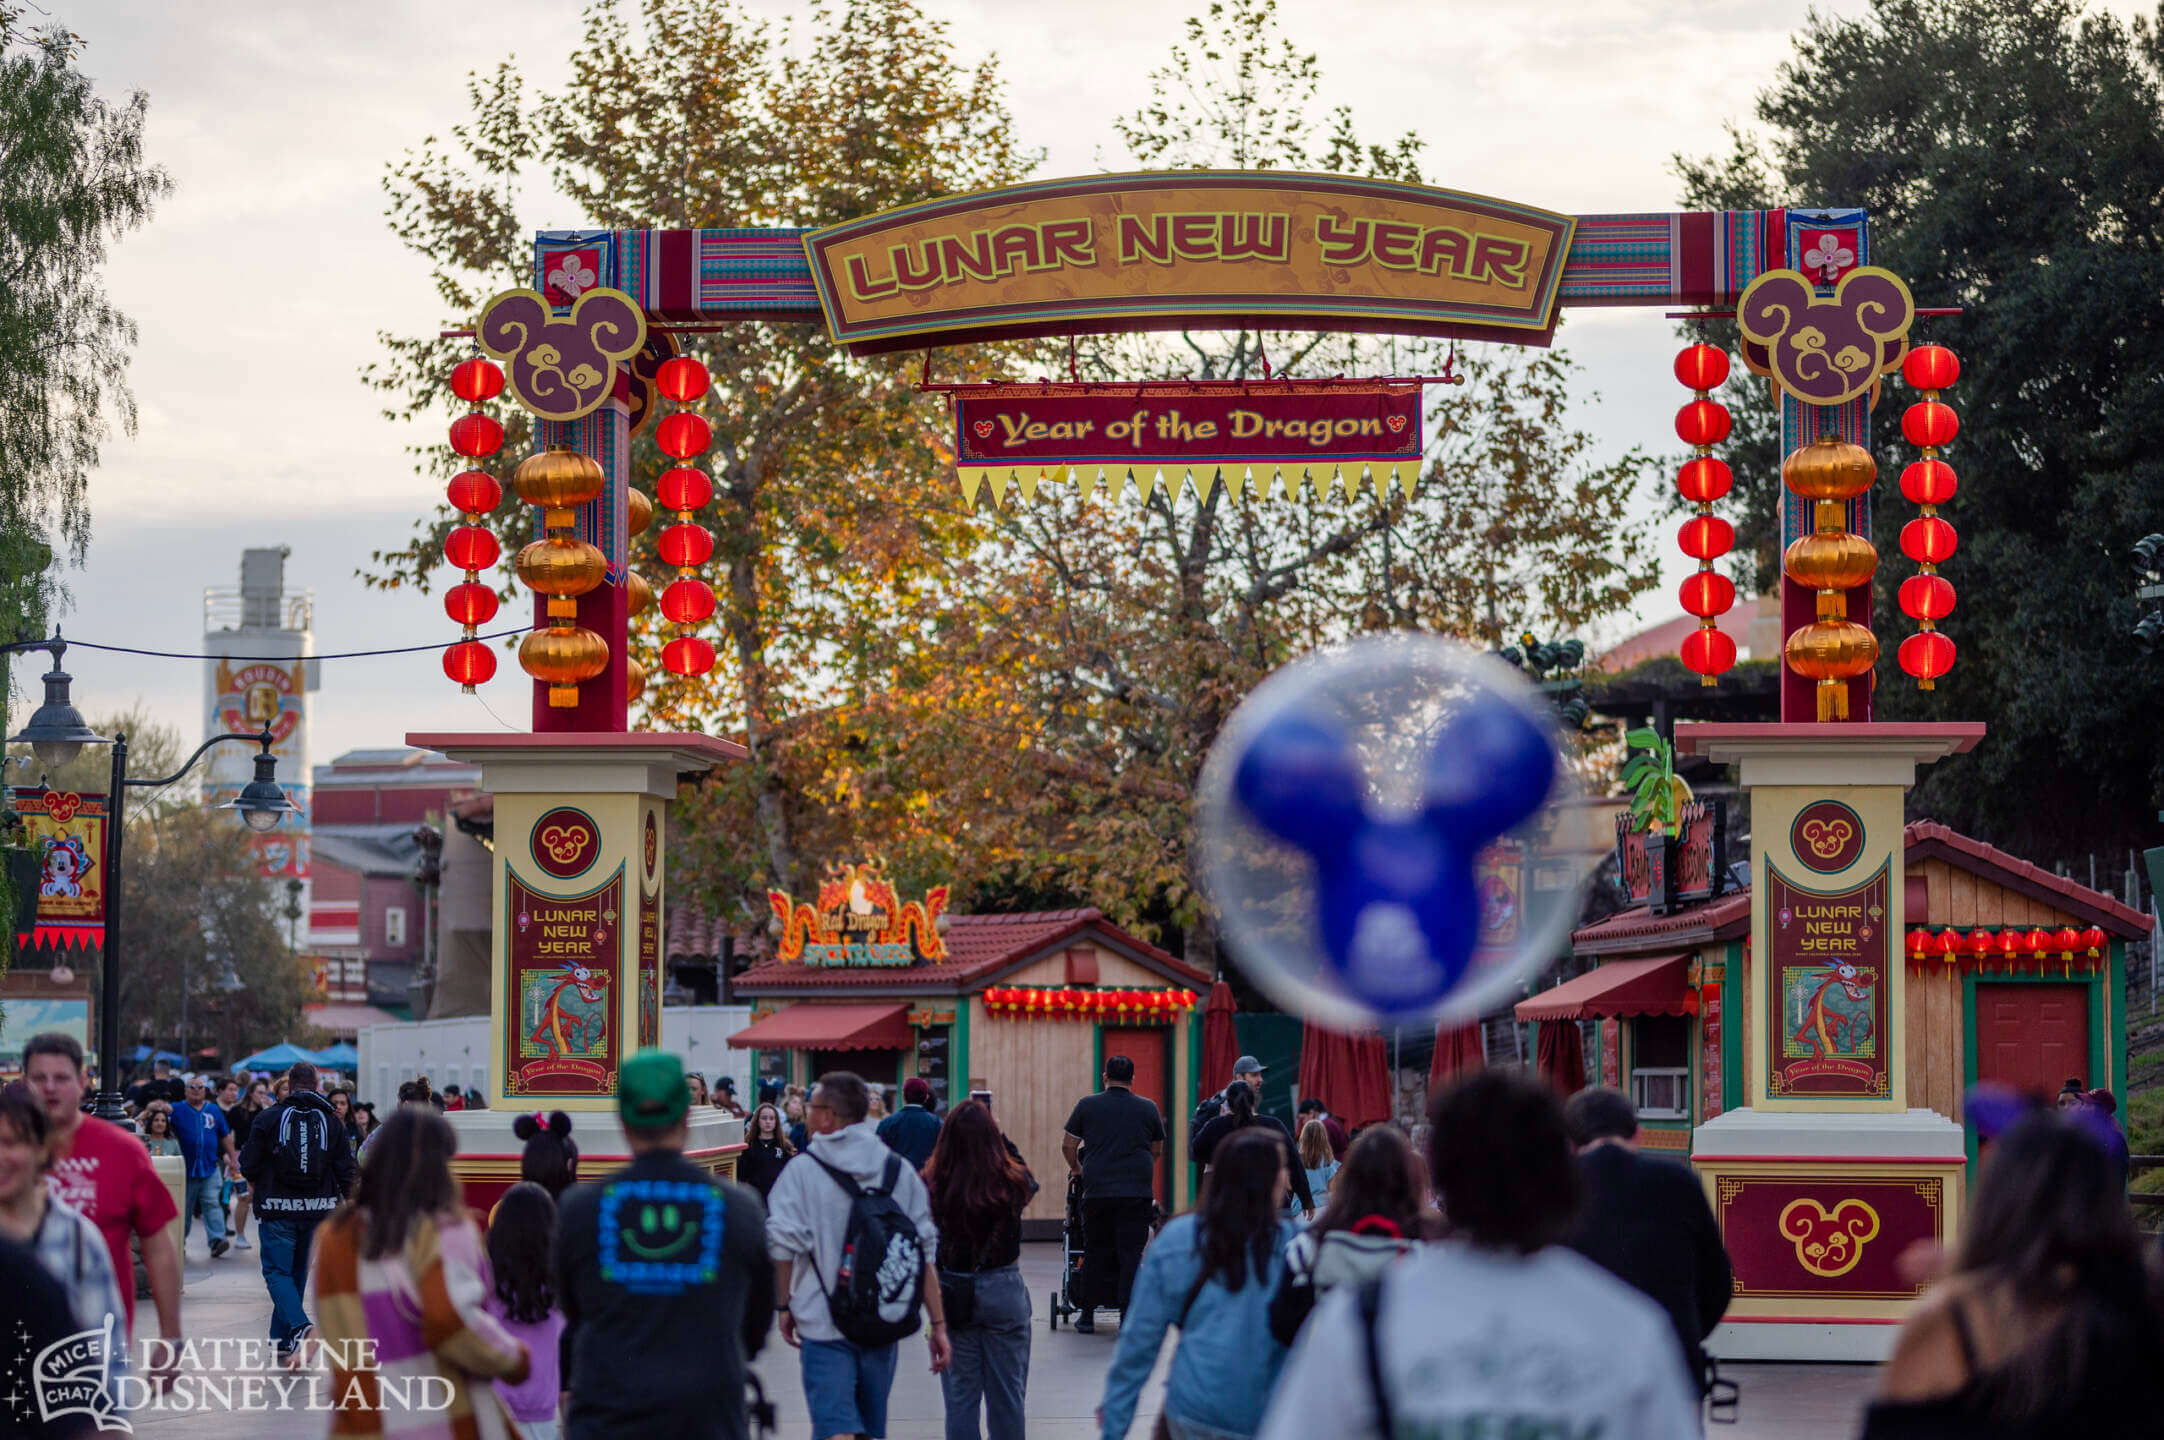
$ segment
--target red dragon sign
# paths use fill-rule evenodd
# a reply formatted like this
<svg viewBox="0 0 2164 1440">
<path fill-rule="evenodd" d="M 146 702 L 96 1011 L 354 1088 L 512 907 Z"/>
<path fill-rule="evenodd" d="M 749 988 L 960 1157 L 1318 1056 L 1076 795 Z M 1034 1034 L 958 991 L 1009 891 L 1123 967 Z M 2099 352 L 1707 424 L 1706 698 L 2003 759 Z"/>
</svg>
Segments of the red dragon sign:
<svg viewBox="0 0 2164 1440">
<path fill-rule="evenodd" d="M 938 925 L 947 905 L 948 886 L 930 888 L 922 900 L 900 901 L 889 877 L 885 860 L 876 856 L 858 864 L 827 865 L 815 904 L 796 901 L 784 891 L 769 892 L 779 943 L 777 957 L 784 962 L 834 966 L 904 966 L 941 961 L 947 954 Z"/>
</svg>

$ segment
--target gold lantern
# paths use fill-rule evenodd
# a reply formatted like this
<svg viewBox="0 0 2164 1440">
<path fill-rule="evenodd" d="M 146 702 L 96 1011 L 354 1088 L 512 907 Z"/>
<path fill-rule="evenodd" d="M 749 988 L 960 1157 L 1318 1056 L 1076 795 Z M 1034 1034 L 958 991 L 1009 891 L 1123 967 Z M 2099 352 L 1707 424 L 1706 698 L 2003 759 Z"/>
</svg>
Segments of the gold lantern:
<svg viewBox="0 0 2164 1440">
<path fill-rule="evenodd" d="M 635 538 L 649 528 L 654 515 L 654 501 L 646 493 L 635 488 L 627 490 L 628 518 L 628 535 Z"/>
<path fill-rule="evenodd" d="M 571 448 L 553 448 L 528 457 L 516 468 L 512 485 L 524 502 L 542 508 L 544 537 L 522 548 L 514 563 L 514 570 L 528 587 L 544 597 L 548 628 L 529 634 L 520 646 L 520 664 L 533 679 L 547 685 L 549 706 L 570 709 L 578 704 L 578 684 L 603 672 L 609 660 L 609 644 L 597 633 L 576 625 L 578 597 L 594 590 L 606 579 L 606 558 L 596 546 L 565 533 L 575 521 L 574 508 L 601 497 L 606 487 L 606 474 L 594 458 Z"/>
<path fill-rule="evenodd" d="M 652 605 L 653 593 L 650 585 L 639 572 L 626 571 L 624 583 L 628 599 L 628 615 L 635 617 L 645 612 Z"/>
<path fill-rule="evenodd" d="M 521 550 L 514 561 L 514 571 L 532 590 L 547 597 L 547 613 L 551 620 L 576 618 L 576 597 L 590 592 L 603 582 L 606 570 L 605 558 L 597 547 L 572 537 L 553 536 L 532 542 Z"/>
<path fill-rule="evenodd" d="M 626 701 L 627 705 L 636 703 L 645 687 L 647 677 L 644 665 L 634 658 L 626 656 Z"/>
<path fill-rule="evenodd" d="M 521 667 L 535 679 L 550 685 L 549 705 L 567 708 L 577 703 L 577 685 L 598 675 L 608 666 L 609 646 L 599 634 L 582 627 L 553 627 L 529 633 L 521 644 L 519 654 Z"/>
<path fill-rule="evenodd" d="M 544 508 L 543 527 L 549 530 L 569 527 L 574 522 L 573 509 L 600 497 L 607 481 L 599 463 L 584 453 L 566 448 L 556 448 L 536 453 L 520 463 L 513 476 L 513 488 L 526 503 Z"/>
<path fill-rule="evenodd" d="M 1847 681 L 1872 669 L 1878 654 L 1877 640 L 1869 629 L 1846 618 L 1846 592 L 1869 583 L 1877 568 L 1877 552 L 1868 540 L 1846 529 L 1845 502 L 1867 491 L 1876 478 L 1876 463 L 1864 448 L 1834 436 L 1823 436 L 1791 452 L 1782 463 L 1783 486 L 1814 505 L 1814 531 L 1793 542 L 1784 553 L 1783 570 L 1788 579 L 1816 594 L 1816 621 L 1791 633 L 1783 646 L 1790 670 L 1815 682 L 1816 717 L 1820 722 L 1849 719 Z"/>
</svg>

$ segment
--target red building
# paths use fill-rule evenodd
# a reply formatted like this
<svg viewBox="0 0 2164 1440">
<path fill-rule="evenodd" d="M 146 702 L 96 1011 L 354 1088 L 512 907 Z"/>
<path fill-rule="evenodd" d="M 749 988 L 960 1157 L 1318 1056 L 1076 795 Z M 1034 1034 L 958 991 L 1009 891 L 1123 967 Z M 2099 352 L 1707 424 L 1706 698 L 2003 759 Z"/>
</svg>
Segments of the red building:
<svg viewBox="0 0 2164 1440">
<path fill-rule="evenodd" d="M 419 992 L 432 982 L 435 957 L 431 911 L 435 886 L 423 880 L 432 854 L 437 853 L 454 804 L 477 793 L 480 771 L 431 751 L 400 747 L 351 751 L 314 770 L 315 801 L 312 890 L 303 949 L 316 958 L 325 1004 L 308 1010 L 309 1021 L 344 1037 L 362 1025 L 427 1012 Z"/>
</svg>

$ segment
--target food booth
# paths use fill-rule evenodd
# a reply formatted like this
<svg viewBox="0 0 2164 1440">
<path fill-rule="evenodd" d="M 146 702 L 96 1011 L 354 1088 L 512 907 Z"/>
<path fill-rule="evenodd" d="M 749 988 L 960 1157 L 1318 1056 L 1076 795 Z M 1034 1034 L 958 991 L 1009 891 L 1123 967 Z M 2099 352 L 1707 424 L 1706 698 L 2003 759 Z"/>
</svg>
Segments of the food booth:
<svg viewBox="0 0 2164 1440">
<path fill-rule="evenodd" d="M 901 1081 L 917 1075 L 929 1082 L 941 1113 L 976 1091 L 990 1091 L 995 1114 L 1043 1186 L 1024 1218 L 1032 1234 L 1049 1232 L 1064 1215 L 1065 1182 L 1060 1139 L 1075 1100 L 1099 1088 L 1104 1057 L 1120 1053 L 1135 1061 L 1135 1091 L 1154 1101 L 1165 1115 L 1169 1144 L 1159 1175 L 1159 1201 L 1171 1213 L 1191 1205 L 1187 1121 L 1196 1101 L 1204 972 L 1117 927 L 1095 909 L 972 915 L 946 914 L 944 888 L 901 903 L 877 861 L 831 869 L 816 904 L 771 896 L 780 943 L 775 956 L 733 977 L 732 992 L 753 1006 L 752 1023 L 729 1039 L 731 1047 L 751 1050 L 759 1080 L 808 1085 L 822 1072 L 847 1069 L 898 1094 Z"/>
</svg>

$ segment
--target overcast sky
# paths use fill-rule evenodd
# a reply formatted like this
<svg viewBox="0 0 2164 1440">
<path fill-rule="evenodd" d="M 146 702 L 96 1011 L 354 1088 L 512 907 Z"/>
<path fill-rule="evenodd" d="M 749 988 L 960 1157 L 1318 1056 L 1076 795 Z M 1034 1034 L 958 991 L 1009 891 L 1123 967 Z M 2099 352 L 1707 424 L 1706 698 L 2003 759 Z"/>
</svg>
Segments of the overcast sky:
<svg viewBox="0 0 2164 1440">
<path fill-rule="evenodd" d="M 85 68 L 111 93 L 141 87 L 151 96 L 147 150 L 177 181 L 151 225 L 121 243 L 108 270 L 111 297 L 142 326 L 133 379 L 143 418 L 136 438 L 115 437 L 90 488 L 94 537 L 64 625 L 77 638 L 189 652 L 201 649 L 203 588 L 235 585 L 243 546 L 290 545 L 289 581 L 314 589 L 319 652 L 439 642 L 451 632 L 437 597 L 368 591 L 354 575 L 371 549 L 398 543 L 439 492 L 414 472 L 405 447 L 441 439 L 382 419 L 358 372 L 379 354 L 377 332 L 427 332 L 451 322 L 427 287 L 424 266 L 383 223 L 384 163 L 463 117 L 463 77 L 513 52 L 531 80 L 553 86 L 566 71 L 581 8 L 571 0 L 379 0 L 370 6 L 238 0 L 46 0 L 46 7 L 88 41 Z M 1501 6 L 1452 0 L 1283 0 L 1290 35 L 1320 55 L 1327 105 L 1349 104 L 1369 139 L 1415 129 L 1429 142 L 1422 166 L 1432 182 L 1573 213 L 1674 208 L 1670 155 L 1713 151 L 1784 57 L 1802 0 L 1533 0 Z M 1110 119 L 1139 105 L 1190 4 L 1117 0 L 927 0 L 951 24 L 961 59 L 1000 56 L 1023 141 L 1045 151 L 1048 177 L 1123 166 Z M 508 662 L 478 699 L 458 694 L 431 653 L 326 664 L 312 714 L 314 759 L 399 742 L 409 729 L 495 729 L 483 704 L 525 729 L 525 678 Z M 1579 418 L 1611 449 L 1670 446 L 1672 328 L 1652 312 L 1578 312 L 1560 340 L 1586 366 Z M 95 716 L 140 700 L 188 737 L 203 730 L 201 665 L 76 652 L 68 656 L 80 705 Z M 779 17 L 804 8 L 781 0 L 752 0 L 751 9 Z M 1676 613 L 1666 588 L 1644 607 L 1649 620 Z M 569 213 L 538 217 L 551 226 L 585 223 Z M 40 667 L 18 663 L 18 694 Z M 1851 14 L 1858 0 L 1818 7 Z"/>
</svg>

